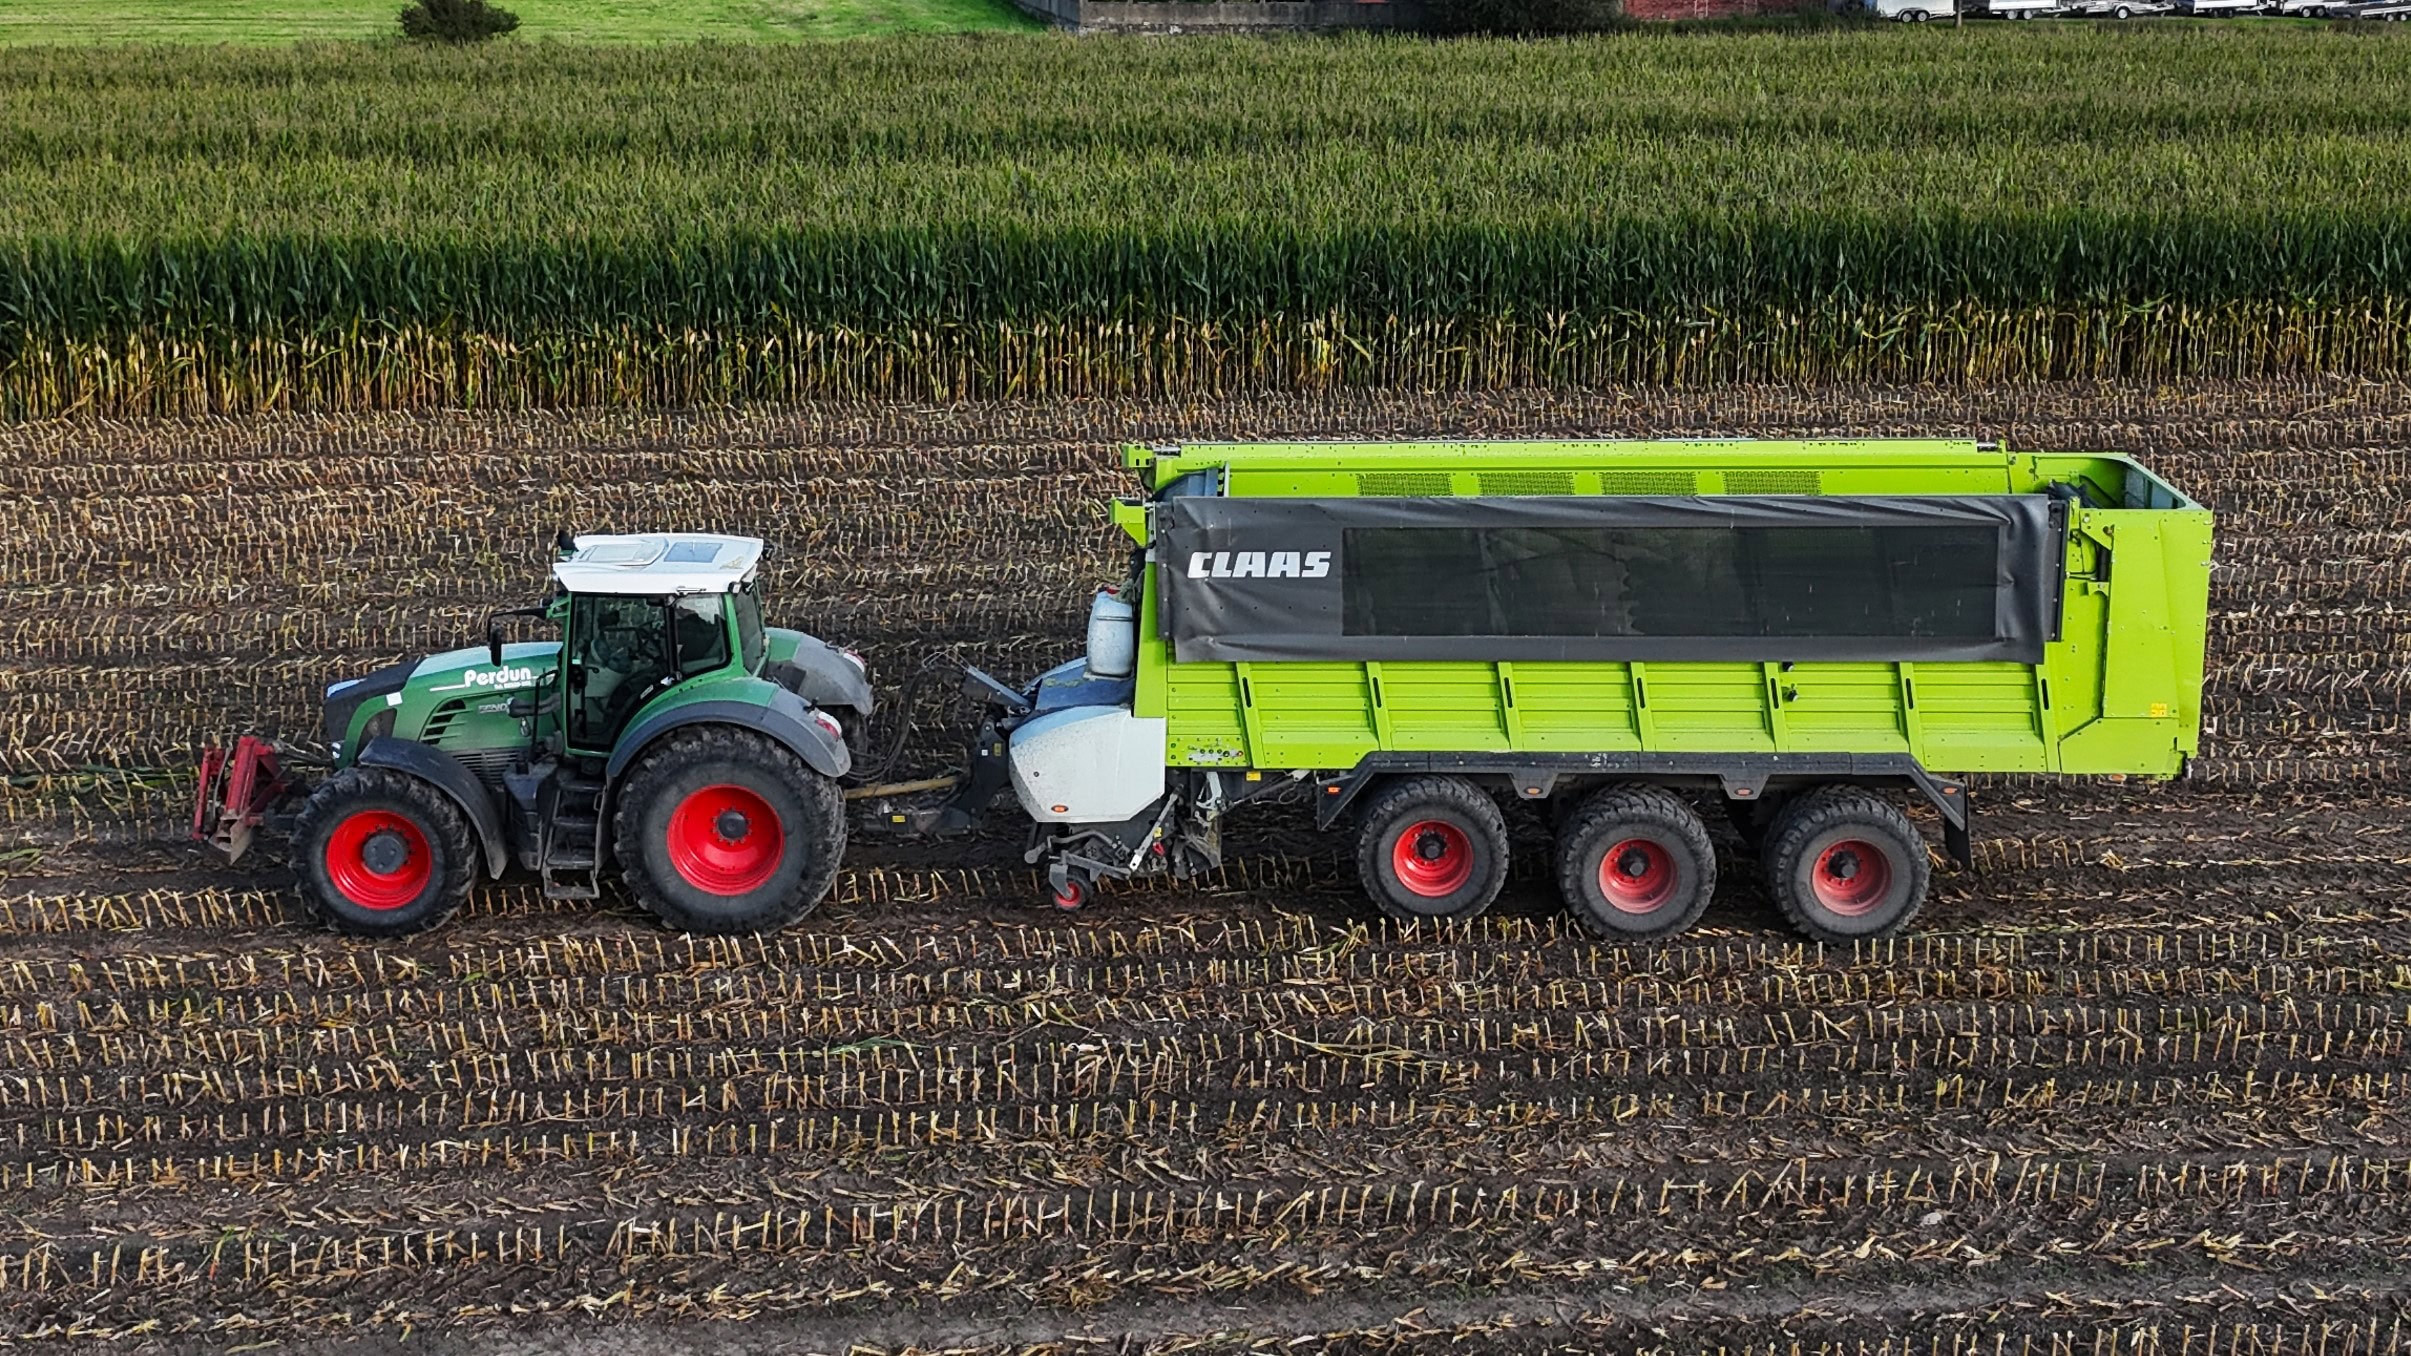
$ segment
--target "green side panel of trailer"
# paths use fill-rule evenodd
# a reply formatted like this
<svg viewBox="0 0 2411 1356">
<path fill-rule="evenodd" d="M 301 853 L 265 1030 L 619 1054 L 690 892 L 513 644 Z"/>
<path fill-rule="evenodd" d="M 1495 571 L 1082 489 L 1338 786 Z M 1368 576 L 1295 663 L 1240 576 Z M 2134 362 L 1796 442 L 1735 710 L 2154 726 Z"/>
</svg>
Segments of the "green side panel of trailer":
<svg viewBox="0 0 2411 1356">
<path fill-rule="evenodd" d="M 1174 766 L 1336 770 L 1378 751 L 1486 752 L 1907 753 L 1934 772 L 2176 775 L 2198 749 L 2212 515 L 2127 457 L 2015 453 L 1964 440 L 1776 441 L 1190 444 L 1177 450 L 1130 447 L 1125 458 L 1153 492 L 1203 470 L 1230 496 L 1781 495 L 2017 494 L 2082 480 L 2093 502 L 2071 510 L 2060 628 L 2040 664 L 1989 662 L 1850 663 L 1832 662 L 1176 662 L 1158 624 L 1158 580 L 1149 566 L 1141 607 L 1136 714 L 1167 719 L 1167 761 Z M 1115 517 L 1143 543 L 1146 517 L 1127 505 Z"/>
</svg>

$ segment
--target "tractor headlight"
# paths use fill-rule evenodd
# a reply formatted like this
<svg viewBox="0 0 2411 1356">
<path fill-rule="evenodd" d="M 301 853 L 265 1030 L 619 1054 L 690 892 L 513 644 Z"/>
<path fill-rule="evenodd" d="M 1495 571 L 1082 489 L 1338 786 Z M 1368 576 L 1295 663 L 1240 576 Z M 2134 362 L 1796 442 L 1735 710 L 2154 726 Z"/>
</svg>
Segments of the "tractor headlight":
<svg viewBox="0 0 2411 1356">
<path fill-rule="evenodd" d="M 867 664 L 863 655 L 849 648 L 839 647 L 834 647 L 837 653 L 853 665 L 859 673 L 867 676 Z"/>
<path fill-rule="evenodd" d="M 394 728 L 396 720 L 396 710 L 389 706 L 374 714 L 363 726 L 361 737 L 361 744 L 364 748 L 367 742 L 390 735 Z"/>
</svg>

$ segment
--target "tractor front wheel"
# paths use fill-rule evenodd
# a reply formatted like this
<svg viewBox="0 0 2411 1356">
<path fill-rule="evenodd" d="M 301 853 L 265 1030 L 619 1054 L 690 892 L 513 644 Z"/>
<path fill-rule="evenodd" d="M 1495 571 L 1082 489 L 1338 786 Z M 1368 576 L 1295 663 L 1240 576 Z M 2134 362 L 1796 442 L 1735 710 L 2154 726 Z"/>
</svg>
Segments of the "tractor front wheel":
<svg viewBox="0 0 2411 1356">
<path fill-rule="evenodd" d="M 355 766 L 338 773 L 312 793 L 297 821 L 292 839 L 295 865 L 305 897 L 321 919 L 336 931 L 367 937 L 393 937 L 419 931 L 443 921 L 465 901 L 481 863 L 471 829 L 457 806 L 441 791 L 420 778 L 396 770 Z"/>
<path fill-rule="evenodd" d="M 1509 842 L 1504 817 L 1495 801 L 1473 784 L 1453 777 L 1416 777 L 1394 782 L 1373 796 L 1362 812 L 1358 856 L 1359 873 L 1366 893 L 1385 914 L 1400 920 L 1461 919 L 1479 915 L 1493 902 L 1505 880 Z"/>
<path fill-rule="evenodd" d="M 815 773 L 786 747 L 762 735 L 724 726 L 674 731 L 645 753 L 620 787 L 613 827 L 614 853 L 631 890 L 645 906 L 673 927 L 697 933 L 736 934 L 774 931 L 810 913 L 835 882 L 847 838 L 842 796 L 833 782 Z"/>
</svg>

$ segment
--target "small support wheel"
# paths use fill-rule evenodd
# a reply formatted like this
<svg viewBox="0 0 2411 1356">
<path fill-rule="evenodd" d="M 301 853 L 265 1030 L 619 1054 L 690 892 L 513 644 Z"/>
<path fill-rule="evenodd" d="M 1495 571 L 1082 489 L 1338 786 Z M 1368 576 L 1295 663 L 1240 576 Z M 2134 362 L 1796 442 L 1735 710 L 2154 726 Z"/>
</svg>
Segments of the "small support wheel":
<svg viewBox="0 0 2411 1356">
<path fill-rule="evenodd" d="M 484 863 L 466 817 L 442 791 L 420 778 L 393 769 L 353 766 L 336 774 L 313 793 L 299 816 L 292 837 L 293 860 L 305 897 L 317 915 L 334 931 L 368 937 L 394 937 L 420 931 L 443 921 L 464 902 Z"/>
<path fill-rule="evenodd" d="M 1492 904 L 1504 883 L 1509 849 L 1504 815 L 1489 795 L 1469 782 L 1455 777 L 1427 776 L 1395 781 L 1375 794 L 1362 811 L 1357 860 L 1366 895 L 1388 916 L 1404 921 L 1476 917 Z"/>
<path fill-rule="evenodd" d="M 1699 816 L 1680 797 L 1656 787 L 1610 786 L 1587 798 L 1561 832 L 1557 852 L 1558 883 L 1569 912 L 1597 935 L 1613 940 L 1652 940 L 1678 934 L 1695 923 L 1713 898 L 1717 874 L 1713 845 Z"/>
<path fill-rule="evenodd" d="M 1891 935 L 1906 925 L 1926 899 L 1931 875 L 1924 842 L 1903 810 L 1871 792 L 1848 786 L 1825 786 L 1805 794 L 1787 807 L 1771 832 L 1763 857 L 1768 888 L 1787 921 L 1802 934 L 1821 941 L 1839 943 Z"/>
<path fill-rule="evenodd" d="M 1074 867 L 1058 862 L 1049 870 L 1049 886 L 1051 903 L 1056 909 L 1069 912 L 1081 909 L 1090 899 L 1092 892 L 1092 882 L 1086 869 Z"/>
<path fill-rule="evenodd" d="M 748 730 L 703 724 L 673 731 L 647 747 L 617 792 L 612 846 L 626 882 L 639 900 L 666 923 L 686 931 L 724 935 L 774 931 L 811 912 L 836 880 L 847 834 L 842 797 L 833 781 L 814 772 L 787 747 Z"/>
</svg>

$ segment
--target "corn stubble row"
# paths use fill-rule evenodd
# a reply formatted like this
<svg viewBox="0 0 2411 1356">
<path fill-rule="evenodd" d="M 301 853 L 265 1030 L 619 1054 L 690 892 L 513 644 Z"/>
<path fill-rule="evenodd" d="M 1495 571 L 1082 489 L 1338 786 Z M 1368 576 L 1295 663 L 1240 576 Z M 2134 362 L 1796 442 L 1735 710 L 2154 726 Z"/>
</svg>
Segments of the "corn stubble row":
<svg viewBox="0 0 2411 1356">
<path fill-rule="evenodd" d="M 1177 396 L 1249 389 L 1475 389 L 1600 383 L 2396 374 L 2411 371 L 2410 142 L 2399 96 L 2411 53 L 2353 30 L 2238 33 L 2177 29 L 2118 36 L 2020 30 L 1947 46 L 1858 31 L 1800 39 L 1639 35 L 1550 45 L 1345 43 L 1269 47 L 1208 39 L 1145 51 L 1048 41 L 712 50 L 9 52 L 0 66 L 0 415 L 1101 395 Z"/>
<path fill-rule="evenodd" d="M 1040 671 L 1076 649 L 1089 590 L 1120 576 L 1125 556 L 1102 505 L 1130 488 L 1112 453 L 1118 439 L 1279 436 L 1977 433 L 2025 447 L 2132 451 L 2220 513 L 2200 779 L 2242 787 L 2274 781 L 2387 782 L 2401 777 L 2411 559 L 2411 387 L 2325 381 L 2295 385 L 2195 383 L 2156 388 L 1730 388 L 1708 393 L 1506 394 L 1473 401 L 1363 394 L 1213 402 L 1044 402 L 921 408 L 819 406 L 683 415 L 358 416 L 152 423 L 59 422 L 0 430 L 0 560 L 18 603 L 0 622 L 0 765 L 23 784 L 0 800 L 0 821 L 32 823 L 56 809 L 87 829 L 174 808 L 174 781 L 200 740 L 244 730 L 310 741 L 316 693 L 332 679 L 475 639 L 489 610 L 526 601 L 539 590 L 553 532 L 675 527 L 765 536 L 771 618 L 865 650 L 891 702 L 923 659 L 951 652 L 1015 677 Z M 955 755 L 960 717 L 941 683 L 921 689 L 903 772 L 940 772 Z"/>
<path fill-rule="evenodd" d="M 2158 898 L 2129 928 L 2081 920 L 1994 935 L 1944 929 L 1842 954 L 1727 925 L 1660 950 L 1596 947 L 1559 918 L 1507 915 L 1439 930 L 1262 911 L 1120 906 L 1075 922 L 912 922 L 848 908 L 814 929 L 757 940 L 684 939 L 627 929 L 531 936 L 532 914 L 421 944 L 371 946 L 212 925 L 109 951 L 23 934 L 0 974 L 0 1183 L 40 1232 L 0 1245 L 0 1309 L 23 1331 L 299 1334 L 595 1312 L 654 1317 L 834 1315 L 877 1349 L 909 1348 L 896 1302 L 1022 1307 L 1142 1323 L 1163 1299 L 1237 1306 L 1316 1349 L 1532 1350 L 1530 1331 L 1491 1332 L 1465 1306 L 1555 1314 L 1566 1342 L 1629 1340 L 1638 1314 L 1712 1349 L 1752 1328 L 1710 1295 L 1766 1295 L 1797 1338 L 1981 1350 L 2400 1351 L 2398 1274 L 2411 1245 L 2399 952 L 2411 915 L 2320 928 L 2181 921 L 2201 900 L 2146 864 L 2135 896 Z M 1314 1298 L 1337 1294 L 1403 1318 L 1376 1344 Z M 2403 853 L 2400 804 L 2386 804 L 2373 842 Z M 1881 1306 L 1821 1314 L 1812 1297 L 1882 1295 Z M 1176 1324 L 1156 1350 L 1196 1349 Z"/>
<path fill-rule="evenodd" d="M 20 425 L 0 430 L 0 571 L 23 604 L 0 621 L 1 848 L 0 954 L 0 1335 L 182 1344 L 505 1328 L 528 1321 L 746 1319 L 806 1350 L 1088 1350 L 995 1336 L 1000 1319 L 1116 1333 L 1137 1351 L 1743 1351 L 1779 1327 L 1785 1356 L 2405 1356 L 2411 1213 L 2405 1084 L 2411 821 L 2397 745 L 2411 391 L 2326 382 L 2141 387 L 1745 387 L 1457 398 L 1329 393 L 1221 401 L 809 406 L 696 413 L 389 414 Z M 484 612 L 537 588 L 551 532 L 667 525 L 769 537 L 773 616 L 867 648 L 888 697 L 924 654 L 950 648 L 1018 677 L 1077 646 L 1084 597 L 1123 561 L 1098 505 L 1125 487 L 1110 450 L 1123 437 L 1942 432 L 2140 453 L 2222 512 L 2205 767 L 2175 786 L 1988 785 L 1977 875 L 1945 871 L 1918 935 L 1839 950 L 1781 933 L 1740 871 L 1698 931 L 1662 948 L 1602 947 L 1546 907 L 1548 861 L 1522 844 L 1502 912 L 1457 930 L 1370 921 L 1330 843 L 1270 811 L 1211 881 L 1114 889 L 1079 919 L 1015 914 L 1037 887 L 1008 845 L 920 853 L 865 841 L 812 922 L 768 939 L 691 939 L 654 930 L 624 900 L 565 905 L 520 882 L 487 889 L 441 934 L 370 945 L 311 931 L 270 866 L 212 875 L 165 851 L 190 787 L 178 770 L 201 734 L 245 728 L 304 739 L 324 681 L 476 635 Z M 929 695 L 906 770 L 944 767 L 957 713 Z"/>
</svg>

